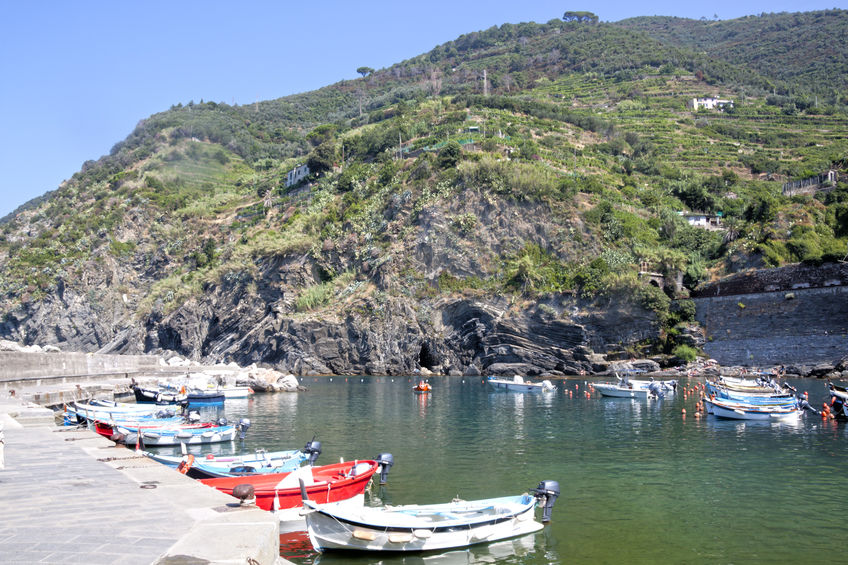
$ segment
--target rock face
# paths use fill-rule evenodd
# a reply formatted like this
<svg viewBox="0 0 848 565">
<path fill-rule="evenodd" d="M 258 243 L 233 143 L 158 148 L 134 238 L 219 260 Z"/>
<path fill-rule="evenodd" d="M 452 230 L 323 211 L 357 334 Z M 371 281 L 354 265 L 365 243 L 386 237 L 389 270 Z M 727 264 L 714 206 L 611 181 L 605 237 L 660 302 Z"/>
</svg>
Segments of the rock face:
<svg viewBox="0 0 848 565">
<path fill-rule="evenodd" d="M 448 199 L 414 212 L 411 201 L 398 195 L 385 210 L 385 222 L 411 227 L 407 236 L 395 235 L 387 228 L 387 247 L 367 246 L 355 232 L 322 244 L 319 252 L 259 258 L 239 271 L 227 272 L 179 305 L 163 303 L 164 298 L 142 307 L 146 292 L 176 268 L 165 244 L 144 228 L 150 219 L 128 215 L 123 230 L 144 252 L 123 260 L 107 257 L 86 267 L 80 280 L 58 281 L 56 288 L 38 301 L 29 301 L 7 311 L 0 326 L 0 337 L 26 344 L 55 345 L 66 351 L 173 355 L 204 364 L 236 362 L 239 366 L 261 365 L 297 375 L 343 374 L 408 375 L 425 369 L 437 374 L 516 374 L 533 376 L 605 372 L 608 366 L 602 353 L 659 335 L 655 314 L 622 298 L 606 297 L 601 305 L 564 294 L 531 299 L 480 292 L 452 293 L 439 289 L 439 277 L 496 279 L 503 259 L 529 243 L 562 257 L 578 257 L 575 240 L 568 234 L 582 229 L 571 217 L 557 217 L 543 204 L 491 199 L 469 190 L 463 198 Z M 356 273 L 350 294 L 336 293 L 332 303 L 312 310 L 298 308 L 297 299 L 307 287 L 320 284 L 328 273 Z M 477 217 L 474 234 L 459 238 L 452 217 Z M 413 273 L 416 291 L 405 289 L 406 273 Z M 587 234 L 580 244 L 592 250 L 592 238 Z"/>
</svg>

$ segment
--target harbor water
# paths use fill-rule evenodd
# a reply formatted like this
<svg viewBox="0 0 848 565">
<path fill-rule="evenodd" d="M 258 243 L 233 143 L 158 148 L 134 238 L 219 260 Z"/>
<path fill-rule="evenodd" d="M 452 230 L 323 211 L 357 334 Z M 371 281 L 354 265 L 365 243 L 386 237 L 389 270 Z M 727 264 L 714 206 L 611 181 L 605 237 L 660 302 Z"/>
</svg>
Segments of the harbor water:
<svg viewBox="0 0 848 565">
<path fill-rule="evenodd" d="M 314 437 L 324 444 L 317 465 L 344 460 L 374 458 L 379 452 L 393 453 L 395 463 L 386 486 L 371 486 L 366 501 L 370 504 L 435 503 L 519 494 L 548 479 L 559 481 L 561 492 L 550 524 L 537 534 L 456 551 L 411 556 L 314 552 L 304 531 L 281 535 L 281 556 L 296 563 L 475 563 L 498 564 L 595 563 L 769 563 L 807 562 L 841 555 L 842 549 L 831 545 L 848 533 L 843 516 L 848 488 L 848 426 L 808 413 L 796 424 L 720 420 L 712 416 L 695 417 L 696 395 L 685 397 L 682 391 L 668 399 L 643 401 L 586 396 L 585 377 L 557 381 L 555 393 L 495 392 L 482 378 L 434 377 L 432 394 L 413 394 L 415 379 L 404 377 L 301 378 L 308 391 L 294 394 L 256 395 L 246 400 L 228 400 L 225 409 L 227 418 L 249 417 L 253 424 L 244 441 L 207 448 L 216 452 L 297 449 Z M 792 381 L 818 408 L 828 397 L 823 381 Z"/>
</svg>

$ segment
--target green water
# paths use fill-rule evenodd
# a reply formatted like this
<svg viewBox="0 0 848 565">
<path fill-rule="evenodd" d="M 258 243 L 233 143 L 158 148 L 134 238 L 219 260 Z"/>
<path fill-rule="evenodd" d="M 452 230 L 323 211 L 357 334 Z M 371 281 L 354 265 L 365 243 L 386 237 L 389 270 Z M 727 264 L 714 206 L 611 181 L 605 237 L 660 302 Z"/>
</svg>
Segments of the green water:
<svg viewBox="0 0 848 565">
<path fill-rule="evenodd" d="M 309 391 L 297 394 L 256 395 L 249 400 L 228 402 L 227 416 L 249 416 L 253 423 L 244 448 L 289 449 L 301 446 L 314 435 L 324 444 L 319 464 L 392 453 L 395 461 L 387 486 L 371 488 L 371 499 L 393 504 L 447 502 L 453 498 L 474 499 L 522 493 L 548 478 L 559 482 L 562 493 L 555 506 L 552 523 L 537 535 L 443 554 L 401 557 L 314 553 L 304 533 L 283 535 L 281 555 L 297 563 L 619 563 L 804 563 L 841 554 L 830 544 L 848 534 L 843 518 L 848 482 L 848 426 L 808 415 L 797 424 L 743 422 L 695 417 L 695 397 L 648 401 L 584 397 L 585 380 L 564 380 L 553 394 L 494 392 L 479 378 L 430 378 L 434 390 L 429 396 L 412 393 L 412 379 L 395 377 L 301 379 Z M 827 397 L 821 381 L 798 381 L 799 391 L 808 390 L 815 406 Z"/>
</svg>

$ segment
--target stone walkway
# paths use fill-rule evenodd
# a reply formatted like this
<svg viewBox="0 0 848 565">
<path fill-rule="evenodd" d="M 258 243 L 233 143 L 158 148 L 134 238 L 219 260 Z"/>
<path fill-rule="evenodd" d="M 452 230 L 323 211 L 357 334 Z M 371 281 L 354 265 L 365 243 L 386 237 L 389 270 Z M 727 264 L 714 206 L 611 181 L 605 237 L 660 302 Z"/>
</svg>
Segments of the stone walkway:
<svg viewBox="0 0 848 565">
<path fill-rule="evenodd" d="M 285 563 L 279 556 L 279 529 L 275 516 L 259 509 L 239 507 L 235 500 L 92 432 L 54 426 L 52 411 L 35 406 L 27 406 L 14 399 L 0 400 L 0 417 L 5 433 L 5 466 L 0 475 L 0 563 L 174 564 L 197 563 L 240 563 L 261 564 Z"/>
</svg>

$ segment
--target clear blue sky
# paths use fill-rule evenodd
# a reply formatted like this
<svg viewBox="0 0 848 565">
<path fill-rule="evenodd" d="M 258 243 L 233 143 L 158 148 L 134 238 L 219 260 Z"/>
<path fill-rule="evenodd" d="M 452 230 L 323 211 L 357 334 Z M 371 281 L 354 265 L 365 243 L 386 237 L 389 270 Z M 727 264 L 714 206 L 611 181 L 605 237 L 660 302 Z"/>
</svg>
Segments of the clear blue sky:
<svg viewBox="0 0 848 565">
<path fill-rule="evenodd" d="M 846 7 L 847 0 L 718 0 L 705 4 L 665 0 L 597 0 L 580 5 L 546 0 L 469 2 L 457 0 L 342 2 L 322 0 L 307 2 L 267 1 L 223 2 L 219 1 L 147 0 L 72 1 L 8 0 L 0 6 L 0 218 L 31 199 L 57 187 L 89 159 L 98 159 L 132 131 L 138 121 L 178 103 L 202 100 L 243 104 L 310 90 L 344 79 L 357 78 L 356 68 L 363 65 L 379 69 L 419 54 L 460 35 L 506 23 L 543 22 L 560 17 L 567 10 L 590 10 L 607 22 L 645 14 L 728 19 L 765 12 L 804 11 Z"/>
</svg>

